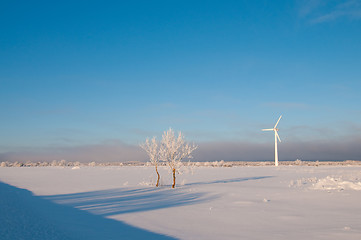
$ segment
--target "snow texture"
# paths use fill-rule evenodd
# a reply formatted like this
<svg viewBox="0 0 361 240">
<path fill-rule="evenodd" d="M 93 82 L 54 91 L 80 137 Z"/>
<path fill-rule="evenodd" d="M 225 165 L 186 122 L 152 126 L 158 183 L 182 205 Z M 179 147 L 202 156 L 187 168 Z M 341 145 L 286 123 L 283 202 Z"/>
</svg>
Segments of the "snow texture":
<svg viewBox="0 0 361 240">
<path fill-rule="evenodd" d="M 313 184 L 313 188 L 315 189 L 328 190 L 344 190 L 348 189 L 352 190 L 356 190 L 360 191 L 361 189 L 361 182 L 359 182 L 343 180 L 342 177 L 335 177 L 327 176 L 326 178 L 320 179 L 316 182 L 318 183 Z"/>
<path fill-rule="evenodd" d="M 82 167 L 74 169 L 66 167 L 0 168 L 0 210 L 0 239 L 164 239 L 321 239 L 361 239 L 361 206 L 358 202 L 361 198 L 361 166 L 322 166 L 318 167 L 298 166 L 281 166 L 277 168 L 272 166 L 220 168 L 196 167 L 178 176 L 180 185 L 175 189 L 171 189 L 171 176 L 165 167 L 159 167 L 162 178 L 161 187 L 154 188 L 155 171 L 153 167 Z"/>
</svg>

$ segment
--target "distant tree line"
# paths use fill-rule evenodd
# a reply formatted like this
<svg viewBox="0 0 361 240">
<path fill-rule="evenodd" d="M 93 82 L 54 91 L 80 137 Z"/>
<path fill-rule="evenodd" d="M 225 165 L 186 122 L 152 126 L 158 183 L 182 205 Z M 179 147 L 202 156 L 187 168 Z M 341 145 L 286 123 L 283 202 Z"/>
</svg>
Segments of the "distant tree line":
<svg viewBox="0 0 361 240">
<path fill-rule="evenodd" d="M 58 167 L 75 167 L 77 166 L 82 167 L 91 166 L 89 167 L 102 166 L 155 166 L 150 162 L 124 162 L 126 163 L 120 162 L 89 162 L 83 163 L 78 161 L 74 162 L 63 160 L 57 161 L 55 160 L 50 162 L 31 162 L 29 161 L 24 163 L 22 162 L 14 162 L 4 161 L 0 163 L 0 167 Z M 230 167 L 238 164 L 235 162 L 226 162 L 222 160 L 221 161 L 205 162 L 183 162 L 181 166 L 190 167 Z M 163 166 L 161 167 L 167 166 L 167 162 L 158 162 L 158 167 Z"/>
<path fill-rule="evenodd" d="M 91 166 L 89 167 L 104 166 L 155 166 L 150 162 L 93 162 L 82 163 L 80 162 L 70 162 L 63 160 L 57 161 L 56 160 L 49 162 L 31 162 L 29 161 L 24 163 L 22 162 L 12 162 L 6 161 L 0 162 L 0 167 L 65 167 L 84 167 Z M 248 166 L 270 166 L 274 165 L 273 161 L 259 161 L 255 162 L 237 161 L 222 161 L 202 162 L 182 162 L 180 166 L 189 167 L 225 167 Z M 290 166 L 296 166 L 294 165 L 303 166 L 342 165 L 361 165 L 361 161 L 354 160 L 338 161 L 302 161 L 298 159 L 294 161 L 281 161 L 279 165 Z M 157 166 L 168 166 L 166 162 L 159 162 Z"/>
<path fill-rule="evenodd" d="M 50 162 L 33 162 L 29 161 L 25 162 L 26 163 L 15 161 L 17 162 L 11 162 L 7 161 L 3 162 L 0 163 L 0 167 L 46 167 L 51 166 L 62 167 L 66 167 L 87 166 L 121 166 L 130 164 L 131 165 L 132 163 L 125 164 L 120 162 L 96 162 L 82 163 L 78 161 L 73 162 L 64 160 L 54 160 Z"/>
</svg>

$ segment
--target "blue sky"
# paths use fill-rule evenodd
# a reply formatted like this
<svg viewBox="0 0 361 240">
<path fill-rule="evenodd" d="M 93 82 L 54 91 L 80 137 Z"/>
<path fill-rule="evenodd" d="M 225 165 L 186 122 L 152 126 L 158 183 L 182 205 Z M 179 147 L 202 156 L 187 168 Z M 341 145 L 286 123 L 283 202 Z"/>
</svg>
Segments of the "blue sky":
<svg viewBox="0 0 361 240">
<path fill-rule="evenodd" d="M 203 152 L 211 146 L 219 146 L 217 157 L 231 160 L 272 158 L 273 134 L 261 132 L 261 128 L 272 127 L 279 116 L 283 114 L 279 133 L 288 154 L 282 155 L 282 145 L 280 145 L 280 159 L 293 160 L 297 158 L 320 159 L 331 149 L 339 147 L 335 154 L 341 160 L 360 157 L 359 147 L 351 148 L 352 144 L 361 143 L 361 94 L 361 0 L 329 1 L 316 0 L 274 1 L 169 1 L 62 1 L 57 3 L 46 1 L 3 1 L 0 10 L 0 107 L 1 111 L 0 138 L 0 153 L 3 160 L 20 153 L 40 159 L 40 152 L 48 158 L 68 158 L 73 161 L 81 154 L 85 160 L 88 156 L 79 149 L 99 149 L 99 160 L 105 148 L 111 147 L 117 154 L 106 160 L 117 160 L 116 155 L 124 151 L 125 156 L 136 155 L 133 148 L 147 137 L 159 136 L 170 127 L 183 131 L 188 139 L 204 146 Z M 318 143 L 321 147 L 319 152 L 313 150 Z M 70 155 L 71 150 L 79 152 L 76 156 Z M 231 150 L 220 146 L 235 146 Z M 253 147 L 262 150 L 250 152 Z"/>
</svg>

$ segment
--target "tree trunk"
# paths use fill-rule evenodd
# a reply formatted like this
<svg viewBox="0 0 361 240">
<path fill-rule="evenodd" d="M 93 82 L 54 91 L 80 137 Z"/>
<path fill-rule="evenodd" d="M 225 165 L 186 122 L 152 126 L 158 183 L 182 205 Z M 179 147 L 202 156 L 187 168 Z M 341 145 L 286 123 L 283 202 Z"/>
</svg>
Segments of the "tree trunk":
<svg viewBox="0 0 361 240">
<path fill-rule="evenodd" d="M 176 175 L 176 171 L 174 167 L 173 170 L 173 183 L 172 188 L 175 188 Z"/>
<path fill-rule="evenodd" d="M 157 188 L 159 186 L 160 176 L 159 172 L 158 171 L 157 166 L 154 168 L 156 168 L 156 172 L 158 176 L 156 186 Z"/>
</svg>

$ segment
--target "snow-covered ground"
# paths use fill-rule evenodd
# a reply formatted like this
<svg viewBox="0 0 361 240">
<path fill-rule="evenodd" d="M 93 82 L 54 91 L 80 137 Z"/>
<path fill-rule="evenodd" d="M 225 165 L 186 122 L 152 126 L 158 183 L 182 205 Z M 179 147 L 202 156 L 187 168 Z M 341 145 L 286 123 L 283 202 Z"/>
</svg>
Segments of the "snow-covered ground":
<svg viewBox="0 0 361 240">
<path fill-rule="evenodd" d="M 160 168 L 162 187 L 154 188 L 155 174 L 153 167 L 64 167 L 0 168 L 0 239 L 164 239 L 329 239 L 361 239 L 361 166 L 321 166 L 317 167 L 299 166 L 261 167 L 234 167 L 230 168 L 208 167 L 195 167 L 178 176 L 176 189 L 170 189 L 171 175 L 166 168 Z"/>
</svg>

